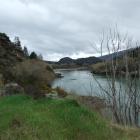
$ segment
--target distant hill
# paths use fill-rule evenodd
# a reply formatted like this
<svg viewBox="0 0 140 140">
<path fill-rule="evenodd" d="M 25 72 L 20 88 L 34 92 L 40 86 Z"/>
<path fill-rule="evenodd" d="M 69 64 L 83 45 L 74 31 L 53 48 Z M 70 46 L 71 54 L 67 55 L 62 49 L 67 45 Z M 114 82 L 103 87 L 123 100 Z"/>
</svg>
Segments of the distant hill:
<svg viewBox="0 0 140 140">
<path fill-rule="evenodd" d="M 75 60 L 68 57 L 67 57 L 60 59 L 58 62 L 58 64 L 71 64 L 75 63 Z"/>
<path fill-rule="evenodd" d="M 102 60 L 96 57 L 92 57 L 84 58 L 74 59 L 67 57 L 61 59 L 56 63 L 61 64 L 68 64 L 66 65 L 70 64 L 83 65 L 89 65 L 94 64 L 98 62 L 102 62 L 100 61 Z"/>
<path fill-rule="evenodd" d="M 65 57 L 61 59 L 57 62 L 53 61 L 45 61 L 49 64 L 56 65 L 80 65 L 85 66 L 95 64 L 99 62 L 105 61 L 109 61 L 113 59 L 120 58 L 120 59 L 126 54 L 127 54 L 131 57 L 132 55 L 135 56 L 139 54 L 140 52 L 140 47 L 135 47 L 137 48 L 132 48 L 130 49 L 117 52 L 111 54 L 105 55 L 101 57 L 93 57 L 95 56 L 91 57 L 83 58 L 74 59 L 67 57 Z"/>
<path fill-rule="evenodd" d="M 102 61 L 100 58 L 94 57 L 90 57 L 86 58 L 80 58 L 75 60 L 76 64 L 81 65 L 88 65 L 95 64 Z"/>
<path fill-rule="evenodd" d="M 103 57 L 97 57 L 102 60 L 109 61 L 116 58 L 120 58 L 126 54 L 126 53 L 131 55 L 132 53 L 136 53 L 137 52 L 137 48 L 139 48 L 140 50 L 140 47 L 136 47 L 136 48 L 127 49 L 127 50 L 120 51 L 110 54 L 102 56 Z"/>
</svg>

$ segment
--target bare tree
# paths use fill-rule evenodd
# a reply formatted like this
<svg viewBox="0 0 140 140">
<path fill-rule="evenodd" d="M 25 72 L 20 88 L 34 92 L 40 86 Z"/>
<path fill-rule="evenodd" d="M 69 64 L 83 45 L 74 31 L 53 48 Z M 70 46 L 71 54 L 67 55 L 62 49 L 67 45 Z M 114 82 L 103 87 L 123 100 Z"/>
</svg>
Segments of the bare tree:
<svg viewBox="0 0 140 140">
<path fill-rule="evenodd" d="M 23 50 L 25 57 L 29 57 L 29 53 L 27 47 L 25 45 Z"/>
<path fill-rule="evenodd" d="M 104 33 L 103 36 L 104 37 L 100 40 L 100 44 L 101 56 L 103 55 L 103 49 L 109 53 L 107 54 L 112 54 L 111 59 L 103 62 L 105 67 L 104 68 L 105 73 L 106 77 L 107 87 L 109 88 L 104 88 L 102 84 L 96 79 L 95 75 L 94 77 L 99 87 L 103 92 L 105 95 L 106 100 L 107 104 L 111 107 L 112 113 L 114 117 L 116 122 L 123 125 L 133 125 L 138 126 L 139 124 L 139 120 L 140 100 L 140 92 L 138 88 L 138 82 L 140 71 L 140 59 L 136 60 L 135 56 L 132 55 L 134 43 L 133 40 L 126 35 L 121 35 L 118 31 L 116 27 L 114 30 L 109 29 L 109 35 L 108 33 L 106 37 Z M 122 50 L 126 50 L 120 57 L 118 52 Z M 119 84 L 117 81 L 118 77 L 120 80 Z M 137 57 L 139 57 L 139 52 Z M 133 66 L 136 65 L 138 66 Z"/>
<path fill-rule="evenodd" d="M 42 54 L 39 54 L 38 57 L 39 60 L 43 60 L 43 58 Z"/>
</svg>

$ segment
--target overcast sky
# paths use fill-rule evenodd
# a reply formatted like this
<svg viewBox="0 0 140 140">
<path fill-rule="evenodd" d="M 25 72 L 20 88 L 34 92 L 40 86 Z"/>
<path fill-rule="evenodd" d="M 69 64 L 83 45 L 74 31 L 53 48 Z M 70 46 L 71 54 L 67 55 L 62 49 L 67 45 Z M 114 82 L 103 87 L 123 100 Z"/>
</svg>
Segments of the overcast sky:
<svg viewBox="0 0 140 140">
<path fill-rule="evenodd" d="M 140 0 L 0 0 L 0 32 L 4 32 L 8 34 L 11 38 L 11 39 L 15 36 L 19 36 L 22 42 L 22 44 L 27 46 L 31 52 L 32 49 L 38 53 L 42 53 L 45 59 L 50 60 L 57 60 L 63 57 L 70 57 L 74 58 L 90 56 L 97 55 L 97 53 L 90 43 L 96 42 L 99 39 L 102 32 L 105 29 L 112 27 L 117 24 L 120 31 L 127 32 L 135 38 L 138 39 L 140 38 Z"/>
</svg>

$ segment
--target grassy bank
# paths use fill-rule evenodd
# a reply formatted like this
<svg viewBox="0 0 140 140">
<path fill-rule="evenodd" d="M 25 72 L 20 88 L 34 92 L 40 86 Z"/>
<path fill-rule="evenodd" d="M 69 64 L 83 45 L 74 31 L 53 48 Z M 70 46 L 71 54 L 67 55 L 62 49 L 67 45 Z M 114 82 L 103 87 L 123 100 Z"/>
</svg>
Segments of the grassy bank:
<svg viewBox="0 0 140 140">
<path fill-rule="evenodd" d="M 76 101 L 67 99 L 57 100 L 46 99 L 34 100 L 29 97 L 25 96 L 11 96 L 9 97 L 4 97 L 0 98 L 0 121 L 1 119 L 0 128 L 0 139 L 3 140 L 136 140 L 139 135 L 138 130 L 125 130 L 121 128 L 115 127 L 110 126 L 95 113 L 89 111 L 83 107 L 79 106 Z"/>
</svg>

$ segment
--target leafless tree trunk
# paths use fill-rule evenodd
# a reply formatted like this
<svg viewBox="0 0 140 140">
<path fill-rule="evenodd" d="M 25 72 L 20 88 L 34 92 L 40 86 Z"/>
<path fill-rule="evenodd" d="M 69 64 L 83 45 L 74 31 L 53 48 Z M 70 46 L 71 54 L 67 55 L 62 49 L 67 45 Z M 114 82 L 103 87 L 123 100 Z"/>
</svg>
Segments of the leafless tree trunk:
<svg viewBox="0 0 140 140">
<path fill-rule="evenodd" d="M 124 125 L 131 125 L 133 124 L 138 127 L 139 123 L 140 97 L 137 82 L 138 84 L 138 80 L 140 73 L 140 60 L 139 58 L 137 63 L 137 68 L 131 68 L 130 64 L 131 60 L 132 59 L 132 65 L 134 60 L 135 62 L 135 58 L 134 58 L 130 58 L 130 53 L 132 52 L 128 50 L 133 48 L 133 41 L 125 35 L 123 36 L 119 33 L 117 29 L 113 30 L 115 31 L 109 30 L 109 34 L 105 39 L 105 34 L 103 34 L 103 38 L 100 40 L 101 54 L 102 57 L 103 53 L 103 49 L 108 52 L 108 54 L 114 53 L 114 55 L 112 55 L 112 59 L 110 61 L 106 61 L 104 62 L 106 66 L 106 79 L 109 89 L 105 89 L 98 80 L 94 77 L 101 90 L 103 91 L 106 96 L 107 102 L 111 107 L 113 115 L 117 123 Z M 118 53 L 119 51 L 124 50 L 123 46 L 127 50 L 119 59 Z M 121 83 L 120 81 L 118 86 L 116 83 L 118 77 L 123 81 L 125 85 L 122 87 L 122 81 Z M 129 70 L 131 69 L 135 69 L 133 71 Z M 131 76 L 133 72 L 133 79 Z M 140 59 L 139 55 L 140 55 L 138 52 L 138 56 Z"/>
</svg>

